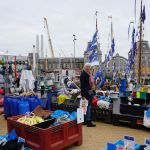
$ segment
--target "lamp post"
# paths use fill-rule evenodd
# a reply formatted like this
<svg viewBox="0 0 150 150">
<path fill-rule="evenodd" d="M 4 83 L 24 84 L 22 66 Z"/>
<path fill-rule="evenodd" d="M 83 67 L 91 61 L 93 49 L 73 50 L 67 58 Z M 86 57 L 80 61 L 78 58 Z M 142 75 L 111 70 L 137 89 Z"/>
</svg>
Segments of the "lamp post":
<svg viewBox="0 0 150 150">
<path fill-rule="evenodd" d="M 74 40 L 73 38 L 74 48 L 74 64 L 75 62 L 75 42 L 77 39 L 76 40 L 76 36 L 77 35 L 73 34 Z"/>
<path fill-rule="evenodd" d="M 36 54 L 35 49 L 35 45 L 33 45 L 33 68 L 32 69 L 35 76 L 36 74 L 35 70 L 36 72 L 36 55 L 35 57 Z"/>
<path fill-rule="evenodd" d="M 74 40 L 73 38 L 74 48 L 74 67 L 73 65 L 74 69 L 74 78 L 75 76 L 75 41 L 77 40 L 75 34 L 73 34 Z"/>
</svg>

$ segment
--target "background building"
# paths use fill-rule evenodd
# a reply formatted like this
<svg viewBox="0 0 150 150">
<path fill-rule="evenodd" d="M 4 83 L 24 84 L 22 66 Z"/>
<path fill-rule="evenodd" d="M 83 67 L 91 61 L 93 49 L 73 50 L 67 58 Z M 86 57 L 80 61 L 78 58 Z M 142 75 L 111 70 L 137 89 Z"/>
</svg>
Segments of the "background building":
<svg viewBox="0 0 150 150">
<path fill-rule="evenodd" d="M 126 64 L 127 64 L 127 59 L 125 57 L 121 56 L 117 53 L 116 55 L 112 57 L 112 58 L 108 63 L 108 65 L 106 59 L 105 60 L 101 65 L 102 71 L 103 72 L 107 75 L 109 74 L 109 76 L 112 76 L 113 72 L 114 69 L 115 71 L 115 72 L 119 73 L 119 74 L 124 72 Z"/>
<path fill-rule="evenodd" d="M 49 73 L 53 72 L 55 75 L 55 80 L 58 81 L 59 81 L 59 79 L 60 75 L 64 76 L 68 76 L 72 77 L 79 76 L 83 68 L 84 64 L 84 58 L 80 57 L 75 57 L 77 58 L 71 57 L 63 57 L 59 58 L 58 57 L 54 58 L 49 58 L 45 59 L 47 58 L 38 59 L 38 75 L 42 75 L 44 71 L 45 72 Z M 28 59 L 28 60 L 31 64 L 32 66 L 33 64 L 33 54 L 30 53 Z"/>
<path fill-rule="evenodd" d="M 141 56 L 142 54 L 141 59 L 141 78 L 144 79 L 150 79 L 150 49 L 148 41 L 142 41 L 142 52 Z M 134 76 L 136 78 L 138 78 L 139 62 L 139 44 L 141 43 L 137 42 L 137 46 L 138 48 L 136 54 L 134 58 L 134 66 L 133 64 Z"/>
</svg>

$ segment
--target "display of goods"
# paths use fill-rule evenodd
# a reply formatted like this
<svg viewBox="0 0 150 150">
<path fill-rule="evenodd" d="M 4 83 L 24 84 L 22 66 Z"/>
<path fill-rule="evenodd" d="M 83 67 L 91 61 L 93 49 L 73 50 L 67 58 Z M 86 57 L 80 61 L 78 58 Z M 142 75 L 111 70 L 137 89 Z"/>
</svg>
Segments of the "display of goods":
<svg viewBox="0 0 150 150">
<path fill-rule="evenodd" d="M 110 107 L 110 103 L 106 101 L 101 100 L 97 102 L 97 105 L 100 107 L 98 108 L 105 109 L 109 109 Z"/>
<path fill-rule="evenodd" d="M 32 115 L 34 116 L 24 116 L 18 119 L 17 121 L 24 124 L 30 125 L 34 125 L 45 121 L 41 118 L 42 117 L 36 116 Z"/>
</svg>

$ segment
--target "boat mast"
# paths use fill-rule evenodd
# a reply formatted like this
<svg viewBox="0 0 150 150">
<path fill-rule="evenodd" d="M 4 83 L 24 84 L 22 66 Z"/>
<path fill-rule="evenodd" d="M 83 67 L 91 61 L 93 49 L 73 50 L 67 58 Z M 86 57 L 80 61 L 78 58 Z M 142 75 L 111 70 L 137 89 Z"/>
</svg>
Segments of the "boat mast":
<svg viewBox="0 0 150 150">
<path fill-rule="evenodd" d="M 140 37 L 139 50 L 139 65 L 138 78 L 138 82 L 140 85 L 141 81 L 141 62 L 142 48 L 142 0 L 141 1 L 141 8 L 140 21 Z"/>
</svg>

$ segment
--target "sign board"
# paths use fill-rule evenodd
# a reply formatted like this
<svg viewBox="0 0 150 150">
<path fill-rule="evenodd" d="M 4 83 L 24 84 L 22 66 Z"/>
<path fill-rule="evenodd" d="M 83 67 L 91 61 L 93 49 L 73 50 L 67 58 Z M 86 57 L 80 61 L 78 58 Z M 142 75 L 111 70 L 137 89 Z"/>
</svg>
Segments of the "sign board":
<svg viewBox="0 0 150 150">
<path fill-rule="evenodd" d="M 85 122 L 84 121 L 84 113 L 83 108 L 78 108 L 77 111 L 77 124 Z"/>
<path fill-rule="evenodd" d="M 150 138 L 145 138 L 145 145 L 148 146 L 144 149 L 146 150 L 150 150 Z"/>
<path fill-rule="evenodd" d="M 131 150 L 135 148 L 135 138 L 131 136 L 124 136 L 124 147 L 125 145 L 127 149 L 128 147 L 128 150 Z"/>
</svg>

